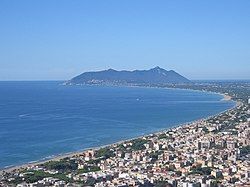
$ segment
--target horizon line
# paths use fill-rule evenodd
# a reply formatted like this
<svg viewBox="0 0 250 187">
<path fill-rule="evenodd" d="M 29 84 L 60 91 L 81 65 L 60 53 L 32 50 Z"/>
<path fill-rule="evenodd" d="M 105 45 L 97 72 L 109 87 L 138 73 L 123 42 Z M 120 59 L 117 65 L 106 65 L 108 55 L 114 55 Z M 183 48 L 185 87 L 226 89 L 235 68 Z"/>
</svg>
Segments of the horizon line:
<svg viewBox="0 0 250 187">
<path fill-rule="evenodd" d="M 53 81 L 57 82 L 58 81 L 67 81 L 71 79 L 59 80 L 61 79 L 27 79 L 19 80 L 11 79 L 9 80 L 0 80 L 0 82 L 38 82 Z M 250 77 L 249 79 L 239 79 L 235 78 L 237 79 L 188 79 L 191 81 L 250 81 Z"/>
</svg>

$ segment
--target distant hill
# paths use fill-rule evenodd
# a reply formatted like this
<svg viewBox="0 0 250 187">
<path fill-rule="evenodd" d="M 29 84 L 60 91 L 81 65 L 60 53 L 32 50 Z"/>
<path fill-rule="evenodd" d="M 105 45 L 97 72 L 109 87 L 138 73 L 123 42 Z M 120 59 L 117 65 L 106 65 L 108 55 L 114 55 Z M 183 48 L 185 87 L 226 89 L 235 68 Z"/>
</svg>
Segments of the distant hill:
<svg viewBox="0 0 250 187">
<path fill-rule="evenodd" d="M 188 83 L 191 81 L 176 72 L 172 70 L 168 71 L 164 69 L 157 66 L 157 67 L 147 70 L 122 71 L 117 71 L 113 69 L 103 70 L 105 71 L 91 72 L 86 72 L 79 75 L 66 82 L 65 84 L 96 84 L 123 85 L 154 85 L 175 84 L 179 84 Z"/>
</svg>

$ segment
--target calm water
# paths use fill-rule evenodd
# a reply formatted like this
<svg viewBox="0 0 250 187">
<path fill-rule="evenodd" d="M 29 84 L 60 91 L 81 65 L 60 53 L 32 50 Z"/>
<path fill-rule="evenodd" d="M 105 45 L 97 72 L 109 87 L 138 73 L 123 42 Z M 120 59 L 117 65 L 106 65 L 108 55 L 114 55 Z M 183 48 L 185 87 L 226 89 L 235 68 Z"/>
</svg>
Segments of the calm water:
<svg viewBox="0 0 250 187">
<path fill-rule="evenodd" d="M 102 145 L 137 136 L 162 129 L 171 127 L 177 124 L 194 120 L 218 113 L 234 106 L 234 103 L 230 101 L 221 101 L 222 96 L 215 94 L 192 91 L 167 89 L 147 88 L 110 87 L 94 86 L 63 86 L 58 82 L 0 82 L 0 168 L 12 165 L 16 165 L 46 158 L 46 157 L 68 152 L 76 151 L 86 148 Z"/>
</svg>

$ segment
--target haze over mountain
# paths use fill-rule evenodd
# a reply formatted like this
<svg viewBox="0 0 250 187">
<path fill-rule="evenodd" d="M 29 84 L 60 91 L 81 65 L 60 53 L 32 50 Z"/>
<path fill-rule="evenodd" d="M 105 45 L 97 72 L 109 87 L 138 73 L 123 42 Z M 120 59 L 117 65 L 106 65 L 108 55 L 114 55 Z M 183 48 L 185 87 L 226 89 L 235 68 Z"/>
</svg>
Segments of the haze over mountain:
<svg viewBox="0 0 250 187">
<path fill-rule="evenodd" d="M 105 71 L 91 72 L 86 72 L 79 75 L 66 82 L 66 84 L 105 84 L 118 85 L 116 84 L 122 85 L 133 84 L 131 85 L 160 84 L 180 84 L 192 82 L 183 76 L 172 70 L 168 71 L 164 69 L 157 66 L 157 67 L 147 70 L 122 71 L 118 71 L 113 69 L 103 70 Z"/>
</svg>

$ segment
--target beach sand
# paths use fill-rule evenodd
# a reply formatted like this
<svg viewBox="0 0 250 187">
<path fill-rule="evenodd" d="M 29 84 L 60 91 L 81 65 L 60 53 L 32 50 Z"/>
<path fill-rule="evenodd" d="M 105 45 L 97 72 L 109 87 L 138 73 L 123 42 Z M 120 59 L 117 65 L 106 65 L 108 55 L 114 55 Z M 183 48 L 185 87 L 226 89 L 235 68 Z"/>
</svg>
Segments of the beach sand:
<svg viewBox="0 0 250 187">
<path fill-rule="evenodd" d="M 221 94 L 223 97 L 223 99 L 221 100 L 228 101 L 232 99 L 232 97 L 226 94 Z"/>
</svg>

